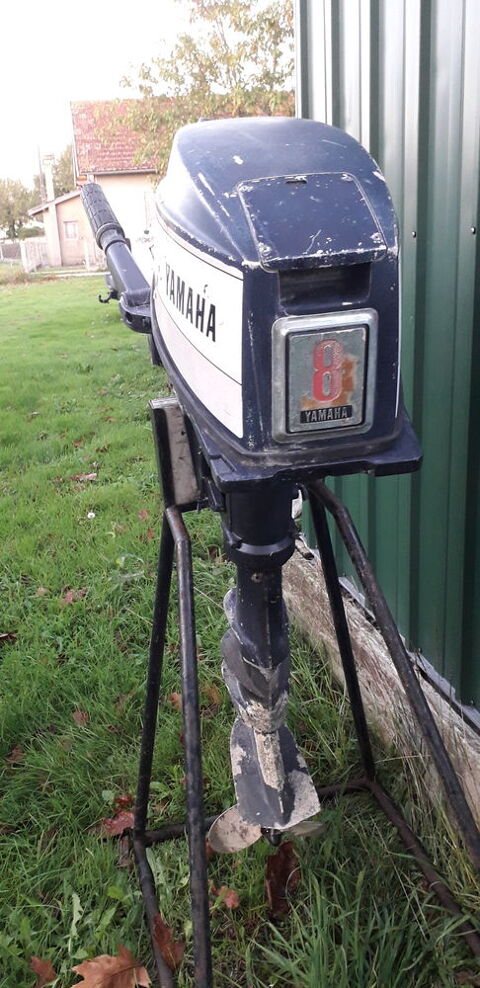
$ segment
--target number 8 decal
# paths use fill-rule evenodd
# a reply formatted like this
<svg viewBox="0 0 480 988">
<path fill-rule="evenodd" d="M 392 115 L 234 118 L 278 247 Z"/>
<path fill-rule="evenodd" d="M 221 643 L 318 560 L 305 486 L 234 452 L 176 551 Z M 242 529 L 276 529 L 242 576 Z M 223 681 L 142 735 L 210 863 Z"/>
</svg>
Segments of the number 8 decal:
<svg viewBox="0 0 480 988">
<path fill-rule="evenodd" d="M 315 345 L 313 352 L 313 364 L 314 368 L 313 381 L 313 397 L 317 400 L 323 402 L 332 402 L 339 398 L 342 391 L 343 378 L 342 374 L 343 348 L 342 344 L 335 340 L 325 340 Z"/>
</svg>

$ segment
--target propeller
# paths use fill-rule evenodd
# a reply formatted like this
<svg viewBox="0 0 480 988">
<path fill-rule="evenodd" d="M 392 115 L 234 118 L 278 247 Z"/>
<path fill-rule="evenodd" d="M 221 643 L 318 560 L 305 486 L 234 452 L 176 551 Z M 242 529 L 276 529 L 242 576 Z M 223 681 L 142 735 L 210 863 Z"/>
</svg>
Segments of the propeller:
<svg viewBox="0 0 480 988">
<path fill-rule="evenodd" d="M 250 823 L 242 817 L 238 804 L 235 804 L 220 815 L 210 827 L 207 836 L 210 845 L 216 853 L 235 853 L 252 845 L 264 835 L 268 840 L 272 834 L 303 837 L 316 835 L 320 833 L 324 826 L 322 821 L 314 820 L 304 820 L 291 827 L 280 830 L 269 831 L 257 824 Z"/>
<path fill-rule="evenodd" d="M 238 717 L 233 726 L 230 746 L 232 767 L 237 803 L 219 816 L 209 830 L 208 839 L 213 849 L 221 853 L 238 851 L 249 846 L 263 836 L 275 843 L 275 835 L 307 836 L 317 834 L 324 826 L 321 822 L 310 819 L 320 811 L 319 800 L 304 760 L 289 729 L 284 725 L 274 732 L 258 732 Z"/>
</svg>

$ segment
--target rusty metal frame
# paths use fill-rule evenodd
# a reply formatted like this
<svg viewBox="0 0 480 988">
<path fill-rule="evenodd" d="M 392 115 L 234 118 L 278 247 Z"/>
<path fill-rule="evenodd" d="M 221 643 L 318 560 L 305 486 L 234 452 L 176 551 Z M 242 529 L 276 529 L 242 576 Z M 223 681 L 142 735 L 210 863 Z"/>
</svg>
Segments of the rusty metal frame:
<svg viewBox="0 0 480 988">
<path fill-rule="evenodd" d="M 213 984 L 205 834 L 215 817 L 204 819 L 201 756 L 201 743 L 191 545 L 182 513 L 193 508 L 192 504 L 174 505 L 169 493 L 163 518 L 150 649 L 132 845 L 149 928 L 160 988 L 174 988 L 173 974 L 161 955 L 155 933 L 159 908 L 154 878 L 147 857 L 147 849 L 157 843 L 188 835 L 195 975 L 195 988 L 210 988 Z M 327 509 L 331 513 L 354 564 L 404 687 L 412 712 L 418 723 L 445 789 L 445 793 L 474 866 L 480 869 L 480 835 L 426 700 L 410 663 L 403 643 L 347 509 L 320 480 L 306 485 L 318 543 L 364 771 L 363 777 L 317 789 L 320 800 L 325 802 L 353 793 L 370 793 L 392 824 L 442 905 L 460 920 L 458 928 L 474 956 L 480 958 L 480 934 L 465 915 L 429 858 L 423 846 L 388 793 L 375 777 L 375 767 L 326 514 Z M 174 556 L 177 566 L 186 775 L 187 821 L 148 831 L 146 827 L 149 795 Z M 158 453 L 168 441 L 152 418 Z M 164 449 L 165 460 L 170 462 L 169 449 Z"/>
</svg>

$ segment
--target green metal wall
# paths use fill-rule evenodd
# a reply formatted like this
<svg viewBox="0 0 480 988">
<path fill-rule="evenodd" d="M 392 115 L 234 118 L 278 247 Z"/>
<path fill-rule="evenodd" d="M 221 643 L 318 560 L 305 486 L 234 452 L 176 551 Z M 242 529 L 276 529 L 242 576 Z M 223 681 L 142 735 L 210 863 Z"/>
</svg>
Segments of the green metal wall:
<svg viewBox="0 0 480 988">
<path fill-rule="evenodd" d="M 298 114 L 338 125 L 361 141 L 379 163 L 387 180 L 399 216 L 402 246 L 402 369 L 405 398 L 424 449 L 424 463 L 420 474 L 407 478 L 344 478 L 335 487 L 348 506 L 367 545 L 382 586 L 411 647 L 418 648 L 455 689 L 460 700 L 480 706 L 480 514 L 478 503 L 480 472 L 480 298 L 478 234 L 479 210 L 480 40 L 480 0 L 297 0 L 297 74 Z M 341 568 L 352 580 L 347 561 L 340 550 Z"/>
</svg>

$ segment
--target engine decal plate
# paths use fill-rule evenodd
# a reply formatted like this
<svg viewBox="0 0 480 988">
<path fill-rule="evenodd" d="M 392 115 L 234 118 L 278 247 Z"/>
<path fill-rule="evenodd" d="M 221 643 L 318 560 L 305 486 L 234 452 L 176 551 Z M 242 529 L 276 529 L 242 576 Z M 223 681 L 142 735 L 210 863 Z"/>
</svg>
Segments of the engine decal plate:
<svg viewBox="0 0 480 988">
<path fill-rule="evenodd" d="M 272 430 L 274 438 L 282 442 L 296 442 L 301 439 L 337 437 L 341 434 L 366 432 L 373 423 L 376 375 L 377 333 L 378 316 L 374 309 L 281 318 L 274 323 L 272 339 Z"/>
<path fill-rule="evenodd" d="M 348 328 L 330 329 L 320 332 L 302 332 L 289 334 L 287 358 L 288 376 L 288 432 L 297 432 L 339 429 L 364 424 L 365 373 L 367 362 L 368 327 L 364 325 Z"/>
</svg>

